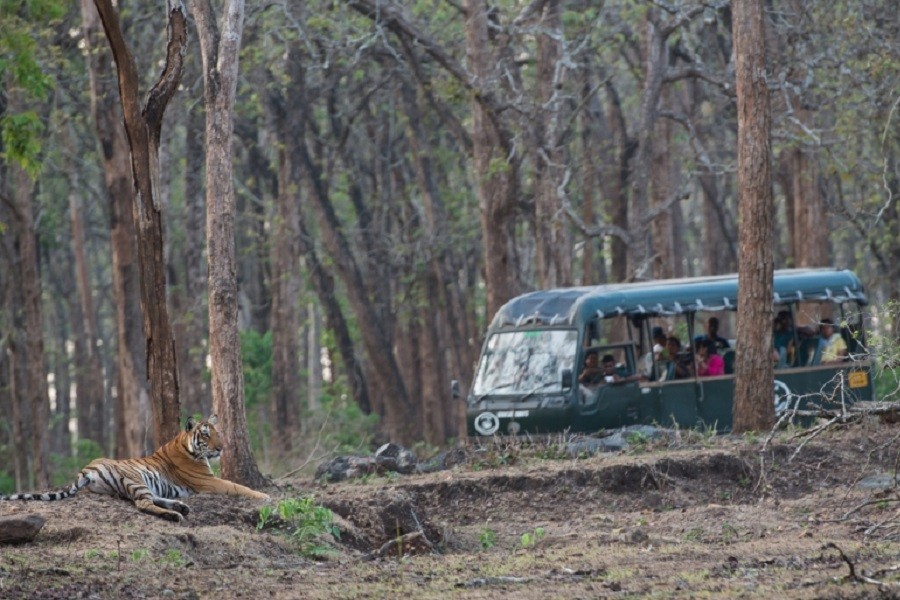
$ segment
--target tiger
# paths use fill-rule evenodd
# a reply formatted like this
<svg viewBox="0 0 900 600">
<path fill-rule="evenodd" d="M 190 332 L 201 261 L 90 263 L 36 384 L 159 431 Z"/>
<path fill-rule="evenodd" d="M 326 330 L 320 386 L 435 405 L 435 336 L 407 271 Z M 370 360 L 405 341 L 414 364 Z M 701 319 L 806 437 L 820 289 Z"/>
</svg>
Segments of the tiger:
<svg viewBox="0 0 900 600">
<path fill-rule="evenodd" d="M 108 495 L 132 501 L 140 511 L 174 522 L 181 522 L 189 513 L 189 507 L 177 499 L 204 492 L 244 496 L 269 502 L 270 497 L 266 494 L 215 476 L 208 461 L 220 457 L 223 445 L 216 427 L 217 417 L 213 415 L 199 423 L 192 417 L 188 419 L 185 430 L 151 455 L 142 458 L 118 460 L 102 458 L 94 460 L 80 472 L 77 480 L 69 489 L 53 492 L 0 495 L 0 500 L 11 501 L 54 501 L 71 497 L 84 488 L 95 493 Z"/>
</svg>

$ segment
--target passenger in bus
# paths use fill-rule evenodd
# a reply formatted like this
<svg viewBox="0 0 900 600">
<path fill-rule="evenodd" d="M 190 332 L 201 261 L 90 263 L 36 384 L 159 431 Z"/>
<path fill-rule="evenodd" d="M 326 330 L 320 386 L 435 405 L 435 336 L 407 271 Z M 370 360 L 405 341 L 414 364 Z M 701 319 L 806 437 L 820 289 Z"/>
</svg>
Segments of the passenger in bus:
<svg viewBox="0 0 900 600">
<path fill-rule="evenodd" d="M 584 368 L 578 379 L 581 384 L 588 385 L 595 385 L 604 381 L 604 370 L 599 364 L 599 353 L 595 350 L 587 353 L 585 357 Z"/>
<path fill-rule="evenodd" d="M 820 329 L 821 342 L 822 346 L 821 359 L 821 363 L 831 363 L 843 361 L 848 355 L 848 349 L 845 341 L 839 332 L 835 330 L 833 321 L 827 318 L 821 320 Z"/>
<path fill-rule="evenodd" d="M 724 360 L 717 352 L 717 344 L 712 340 L 701 340 L 696 343 L 695 359 L 697 375 L 701 377 L 724 375 Z"/>
<path fill-rule="evenodd" d="M 626 380 L 617 372 L 615 358 L 610 354 L 605 354 L 602 359 L 603 378 L 602 381 L 607 384 L 622 382 Z"/>
<path fill-rule="evenodd" d="M 730 347 L 728 340 L 719 335 L 719 329 L 720 323 L 718 317 L 712 316 L 707 319 L 706 324 L 705 335 L 697 336 L 695 338 L 695 342 L 702 340 L 710 340 L 715 342 L 717 349 L 720 350 L 725 349 Z"/>
<path fill-rule="evenodd" d="M 646 353 L 642 359 L 640 373 L 643 379 L 654 379 L 654 365 L 658 365 L 658 372 L 664 373 L 665 366 L 668 359 L 668 354 L 666 349 L 667 337 L 662 327 L 657 326 L 652 328 L 652 337 L 653 345 L 650 352 Z"/>
<path fill-rule="evenodd" d="M 666 371 L 662 379 L 668 381 L 688 378 L 692 376 L 692 363 L 690 353 L 682 353 L 680 340 L 674 336 L 669 336 L 666 340 L 666 350 L 668 357 Z"/>
<path fill-rule="evenodd" d="M 789 366 L 794 364 L 795 350 L 793 318 L 790 311 L 782 310 L 775 317 L 773 328 L 773 341 L 775 349 L 783 359 L 779 361 L 781 367 Z"/>
</svg>

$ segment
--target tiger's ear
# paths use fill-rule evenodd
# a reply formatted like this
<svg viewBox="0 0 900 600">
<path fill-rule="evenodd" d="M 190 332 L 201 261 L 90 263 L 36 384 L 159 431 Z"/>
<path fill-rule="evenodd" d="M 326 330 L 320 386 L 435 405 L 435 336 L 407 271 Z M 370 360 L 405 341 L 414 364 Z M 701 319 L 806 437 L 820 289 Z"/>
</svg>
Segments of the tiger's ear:
<svg viewBox="0 0 900 600">
<path fill-rule="evenodd" d="M 189 432 L 193 430 L 193 429 L 196 425 L 196 422 L 193 416 L 190 416 L 187 422 L 186 426 L 185 431 Z"/>
<path fill-rule="evenodd" d="M 211 415 L 207 420 L 207 423 L 214 426 L 218 421 L 217 415 L 213 414 L 215 415 Z"/>
</svg>

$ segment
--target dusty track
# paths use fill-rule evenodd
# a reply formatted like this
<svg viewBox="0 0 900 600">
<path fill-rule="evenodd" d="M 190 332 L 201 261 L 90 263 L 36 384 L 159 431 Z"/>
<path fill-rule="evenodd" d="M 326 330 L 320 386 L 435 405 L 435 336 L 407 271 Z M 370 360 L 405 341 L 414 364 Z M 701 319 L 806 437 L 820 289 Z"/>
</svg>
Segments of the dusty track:
<svg viewBox="0 0 900 600">
<path fill-rule="evenodd" d="M 760 470 L 759 441 L 695 436 L 693 440 L 661 443 L 628 453 L 562 460 L 540 459 L 529 449 L 515 448 L 479 455 L 452 471 L 325 485 L 304 477 L 273 493 L 276 498 L 308 493 L 339 515 L 344 532 L 330 559 L 316 562 L 299 556 L 288 540 L 274 531 L 256 531 L 258 504 L 238 499 L 204 496 L 188 499 L 193 512 L 182 526 L 142 515 L 126 503 L 88 494 L 56 503 L 0 504 L 0 516 L 26 510 L 44 515 L 49 521 L 33 544 L 0 548 L 0 598 L 238 597 L 313 598 L 444 598 L 450 596 L 472 598 L 780 597 L 791 598 L 898 597 L 899 588 L 848 580 L 849 566 L 828 543 L 839 545 L 860 574 L 891 583 L 900 579 L 889 567 L 900 565 L 900 547 L 890 521 L 900 516 L 895 494 L 857 486 L 864 477 L 893 472 L 900 444 L 893 443 L 895 428 L 872 421 L 819 437 L 788 463 L 795 446 L 782 436 L 765 455 L 765 471 Z M 418 530 L 435 551 L 409 556 L 396 546 L 375 559 L 371 553 L 397 537 Z M 879 493 L 880 501 L 843 518 L 849 511 Z M 887 524 L 866 534 L 879 521 Z"/>
</svg>

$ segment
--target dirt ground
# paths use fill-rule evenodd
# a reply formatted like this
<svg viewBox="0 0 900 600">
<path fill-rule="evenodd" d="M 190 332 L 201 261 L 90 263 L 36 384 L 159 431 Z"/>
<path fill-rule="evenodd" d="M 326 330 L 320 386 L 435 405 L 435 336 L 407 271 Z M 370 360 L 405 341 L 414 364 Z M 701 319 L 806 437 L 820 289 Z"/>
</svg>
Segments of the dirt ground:
<svg viewBox="0 0 900 600">
<path fill-rule="evenodd" d="M 841 598 L 900 597 L 900 498 L 892 478 L 900 453 L 897 427 L 872 420 L 815 437 L 794 456 L 801 440 L 779 433 L 762 453 L 763 440 L 684 433 L 657 441 L 641 440 L 627 451 L 576 458 L 564 456 L 560 445 L 503 444 L 488 448 L 469 448 L 464 464 L 434 474 L 377 476 L 341 483 L 320 483 L 307 476 L 269 490 L 275 500 L 310 495 L 333 511 L 342 530 L 340 542 L 324 534 L 325 558 L 314 560 L 301 555 L 292 539 L 272 527 L 257 531 L 259 503 L 236 498 L 199 496 L 188 499 L 192 512 L 182 525 L 141 514 L 129 503 L 87 493 L 59 502 L 0 503 L 0 515 L 39 513 L 48 521 L 33 543 L 0 547 L 0 598 L 549 598 Z"/>
</svg>

